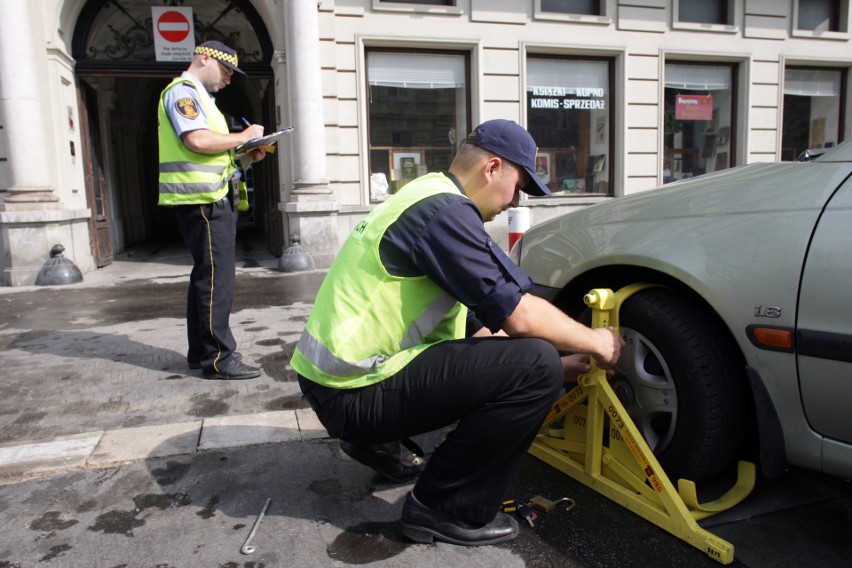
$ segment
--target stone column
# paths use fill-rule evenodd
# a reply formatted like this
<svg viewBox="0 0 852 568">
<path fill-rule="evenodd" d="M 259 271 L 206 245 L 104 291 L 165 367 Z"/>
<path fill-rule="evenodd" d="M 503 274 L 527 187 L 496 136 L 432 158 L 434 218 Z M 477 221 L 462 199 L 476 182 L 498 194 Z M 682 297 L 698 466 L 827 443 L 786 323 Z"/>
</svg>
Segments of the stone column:
<svg viewBox="0 0 852 568">
<path fill-rule="evenodd" d="M 288 217 L 289 238 L 291 245 L 297 237 L 302 245 L 312 256 L 318 268 L 329 267 L 337 251 L 337 215 L 339 207 L 328 184 L 319 39 L 319 17 L 316 3 L 302 0 L 290 0 L 288 4 L 287 33 L 287 80 L 293 131 L 292 158 L 294 185 L 287 202 L 280 205 Z"/>
<path fill-rule="evenodd" d="M 46 205 L 58 201 L 50 182 L 50 168 L 46 168 L 44 163 L 44 151 L 52 145 L 45 138 L 44 106 L 42 100 L 44 93 L 39 88 L 37 70 L 44 68 L 44 60 L 36 61 L 34 41 L 29 15 L 31 3 L 24 0 L 9 0 L 4 7 L 3 16 L 0 20 L 0 116 L 6 134 L 8 161 L 11 183 L 5 203 L 5 210 L 24 210 L 53 208 Z"/>
<path fill-rule="evenodd" d="M 18 286 L 34 284 L 54 245 L 61 244 L 68 251 L 90 250 L 86 243 L 90 238 L 87 225 L 90 210 L 70 210 L 63 207 L 56 194 L 52 176 L 55 169 L 55 141 L 51 135 L 49 118 L 51 106 L 50 92 L 45 81 L 39 81 L 39 73 L 44 74 L 48 70 L 47 51 L 40 25 L 43 16 L 31 12 L 40 10 L 41 4 L 22 0 L 7 0 L 3 6 L 3 14 L 0 18 L 0 118 L 9 184 L 4 200 L 0 208 L 0 267 L 2 274 L 0 286 Z M 84 270 L 92 267 L 90 254 L 84 263 Z"/>
</svg>

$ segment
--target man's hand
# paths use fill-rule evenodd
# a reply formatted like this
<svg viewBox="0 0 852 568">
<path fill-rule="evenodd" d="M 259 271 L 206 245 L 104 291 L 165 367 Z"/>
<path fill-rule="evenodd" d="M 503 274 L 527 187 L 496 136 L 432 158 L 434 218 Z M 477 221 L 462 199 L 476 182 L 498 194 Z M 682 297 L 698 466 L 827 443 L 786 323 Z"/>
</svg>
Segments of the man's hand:
<svg viewBox="0 0 852 568">
<path fill-rule="evenodd" d="M 195 152 L 205 154 L 215 154 L 227 151 L 237 147 L 249 141 L 263 136 L 264 128 L 262 125 L 253 124 L 238 132 L 224 134 L 205 129 L 195 130 L 183 133 L 181 137 L 186 147 Z"/>
<path fill-rule="evenodd" d="M 576 382 L 580 376 L 591 370 L 589 355 L 576 354 L 565 356 L 561 356 L 564 372 L 564 382 Z"/>
<path fill-rule="evenodd" d="M 550 341 L 560 352 L 581 353 L 591 354 L 601 368 L 608 369 L 614 367 L 620 355 L 621 349 L 625 345 L 623 339 L 615 334 L 613 330 L 604 328 L 592 329 L 574 320 L 544 299 L 525 293 L 511 315 L 504 321 L 503 328 L 510 337 L 537 337 Z"/>
<path fill-rule="evenodd" d="M 245 128 L 242 132 L 245 138 L 244 137 L 243 143 L 262 137 L 264 132 L 264 126 L 257 124 L 251 124 Z"/>
<path fill-rule="evenodd" d="M 598 328 L 591 330 L 596 336 L 597 346 L 593 353 L 597 363 L 601 368 L 608 369 L 613 368 L 619 359 L 621 350 L 625 345 L 624 340 L 619 336 L 615 334 L 614 329 L 610 328 Z"/>
<path fill-rule="evenodd" d="M 266 153 L 262 147 L 257 147 L 259 148 L 254 149 L 249 152 L 252 157 L 252 163 L 257 162 L 261 160 L 265 157 Z"/>
<path fill-rule="evenodd" d="M 574 354 L 561 357 L 564 371 L 564 382 L 571 383 L 577 382 L 580 376 L 591 371 L 590 359 L 589 355 L 581 354 Z M 615 376 L 615 368 L 608 368 L 606 371 L 607 378 L 611 378 Z"/>
</svg>

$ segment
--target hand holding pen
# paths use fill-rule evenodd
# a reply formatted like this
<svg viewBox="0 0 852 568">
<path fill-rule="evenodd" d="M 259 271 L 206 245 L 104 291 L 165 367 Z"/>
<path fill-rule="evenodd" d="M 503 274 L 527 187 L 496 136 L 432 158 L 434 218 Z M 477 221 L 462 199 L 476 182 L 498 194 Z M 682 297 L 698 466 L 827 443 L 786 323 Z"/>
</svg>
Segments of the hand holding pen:
<svg viewBox="0 0 852 568">
<path fill-rule="evenodd" d="M 262 125 L 252 124 L 244 117 L 241 118 L 246 127 L 243 132 L 249 137 L 244 141 L 247 142 L 263 136 L 264 128 Z M 266 152 L 266 148 L 262 146 L 251 150 L 250 153 L 255 162 L 264 159 Z"/>
<path fill-rule="evenodd" d="M 274 153 L 275 149 L 275 145 L 264 145 L 259 147 L 266 153 Z M 249 122 L 245 117 L 241 117 L 244 124 L 248 127 L 252 126 Z"/>
<path fill-rule="evenodd" d="M 248 137 L 243 141 L 246 142 L 258 138 L 262 137 L 264 132 L 264 126 L 257 124 L 251 124 L 244 116 L 242 120 L 246 127 L 242 132 Z"/>
</svg>

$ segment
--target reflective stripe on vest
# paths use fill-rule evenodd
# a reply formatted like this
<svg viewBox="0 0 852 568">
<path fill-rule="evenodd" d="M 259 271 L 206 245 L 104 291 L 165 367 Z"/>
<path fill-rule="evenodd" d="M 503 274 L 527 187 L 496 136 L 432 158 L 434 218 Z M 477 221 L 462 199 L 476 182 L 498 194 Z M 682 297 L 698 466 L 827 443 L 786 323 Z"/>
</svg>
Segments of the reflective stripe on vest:
<svg viewBox="0 0 852 568">
<path fill-rule="evenodd" d="M 173 173 L 194 171 L 198 171 L 211 173 L 222 176 L 227 166 L 198 164 L 193 162 L 167 162 L 159 164 L 159 173 Z"/>
<path fill-rule="evenodd" d="M 348 362 L 337 357 L 306 329 L 299 340 L 298 347 L 304 357 L 320 370 L 330 375 L 342 377 L 353 377 L 362 376 L 375 370 L 377 366 L 389 359 L 384 354 L 377 354 L 358 362 Z M 410 325 L 406 335 L 400 343 L 401 350 L 409 349 L 416 346 L 433 331 L 457 301 L 448 294 L 443 294 L 430 305 L 415 322 Z"/>
<path fill-rule="evenodd" d="M 431 303 L 428 307 L 409 327 L 406 335 L 400 343 L 400 349 L 405 350 L 411 348 L 417 345 L 434 330 L 443 319 L 452 307 L 456 304 L 456 300 L 448 294 L 444 293 Z"/>
<path fill-rule="evenodd" d="M 385 355 L 378 354 L 358 362 L 347 362 L 337 357 L 308 331 L 304 330 L 300 338 L 298 348 L 306 359 L 319 369 L 328 374 L 341 377 L 355 377 L 362 376 L 372 371 L 387 359 Z"/>
</svg>

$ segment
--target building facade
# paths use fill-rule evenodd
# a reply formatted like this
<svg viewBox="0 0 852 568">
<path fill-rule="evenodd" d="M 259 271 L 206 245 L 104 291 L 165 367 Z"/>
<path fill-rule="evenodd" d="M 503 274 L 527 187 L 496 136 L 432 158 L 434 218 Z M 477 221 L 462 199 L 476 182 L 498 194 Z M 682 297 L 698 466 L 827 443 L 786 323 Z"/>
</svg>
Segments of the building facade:
<svg viewBox="0 0 852 568">
<path fill-rule="evenodd" d="M 244 116 L 273 130 L 293 125 L 293 133 L 251 173 L 251 210 L 242 216 L 241 229 L 259 235 L 276 256 L 297 241 L 311 253 L 318 267 L 328 266 L 348 232 L 373 207 L 417 175 L 445 169 L 469 130 L 486 119 L 511 118 L 528 128 L 538 143 L 537 169 L 555 194 L 546 198 L 522 197 L 534 224 L 576 208 L 746 163 L 794 159 L 803 152 L 833 146 L 850 135 L 849 69 L 852 64 L 848 0 L 306 0 L 5 0 L 0 33 L 0 261 L 3 286 L 31 285 L 56 243 L 85 274 L 141 242 L 179 240 L 172 210 L 157 207 L 156 105 L 160 91 L 187 63 L 164 58 L 163 39 L 219 39 L 234 46 L 250 79 L 217 93 L 217 102 L 237 131 Z M 507 243 L 506 215 L 488 224 L 497 242 Z"/>
</svg>

